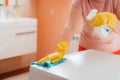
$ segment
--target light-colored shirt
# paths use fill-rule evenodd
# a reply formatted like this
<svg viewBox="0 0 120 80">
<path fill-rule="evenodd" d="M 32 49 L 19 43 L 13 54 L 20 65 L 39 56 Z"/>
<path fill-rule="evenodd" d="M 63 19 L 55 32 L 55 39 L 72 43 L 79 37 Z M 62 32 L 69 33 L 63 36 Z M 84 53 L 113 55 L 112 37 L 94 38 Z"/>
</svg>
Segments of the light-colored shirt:
<svg viewBox="0 0 120 80">
<path fill-rule="evenodd" d="M 82 10 L 82 16 L 84 23 L 82 27 L 82 29 L 80 33 L 80 45 L 85 48 L 89 49 L 102 50 L 100 51 L 110 52 L 114 52 L 120 49 L 120 34 L 118 34 L 113 31 L 111 31 L 108 37 L 103 39 L 104 38 L 100 38 L 94 31 L 94 27 L 88 24 L 88 19 L 87 21 L 86 17 L 90 11 L 92 9 L 96 9 L 100 12 L 110 12 L 116 14 L 119 20 L 120 20 L 120 13 L 117 13 L 116 9 L 119 4 L 117 3 L 120 3 L 120 0 L 74 0 L 73 5 L 74 6 L 76 6 L 81 12 Z"/>
</svg>

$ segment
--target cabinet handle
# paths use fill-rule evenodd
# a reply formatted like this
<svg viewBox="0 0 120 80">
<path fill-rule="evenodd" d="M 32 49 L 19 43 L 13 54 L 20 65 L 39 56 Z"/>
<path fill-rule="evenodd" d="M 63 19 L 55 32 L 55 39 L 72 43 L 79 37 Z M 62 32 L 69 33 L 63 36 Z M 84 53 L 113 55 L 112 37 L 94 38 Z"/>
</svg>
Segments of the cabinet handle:
<svg viewBox="0 0 120 80">
<path fill-rule="evenodd" d="M 28 31 L 30 32 L 26 32 L 16 33 L 16 35 L 22 35 L 26 34 L 35 33 L 35 31 Z"/>
</svg>

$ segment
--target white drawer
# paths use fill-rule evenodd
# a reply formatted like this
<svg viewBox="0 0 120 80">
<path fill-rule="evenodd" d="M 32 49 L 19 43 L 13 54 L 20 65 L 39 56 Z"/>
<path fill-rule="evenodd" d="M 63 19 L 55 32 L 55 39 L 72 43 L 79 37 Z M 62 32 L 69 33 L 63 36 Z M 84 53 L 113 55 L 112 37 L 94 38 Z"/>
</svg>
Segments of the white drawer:
<svg viewBox="0 0 120 80">
<path fill-rule="evenodd" d="M 3 37 L 4 38 L 0 44 L 1 44 L 0 55 L 0 59 L 10 58 L 13 57 L 20 56 L 22 55 L 31 53 L 36 52 L 36 45 L 37 47 L 36 43 L 37 39 L 36 41 L 37 38 L 36 35 L 37 37 L 36 32 L 36 27 L 28 27 L 24 28 L 19 28 L 6 30 L 6 39 L 4 34 L 1 36 L 0 37 Z M 10 33 L 11 31 L 11 35 Z M 4 31 L 5 33 L 5 30 Z M 7 32 L 8 31 L 10 32 Z"/>
</svg>

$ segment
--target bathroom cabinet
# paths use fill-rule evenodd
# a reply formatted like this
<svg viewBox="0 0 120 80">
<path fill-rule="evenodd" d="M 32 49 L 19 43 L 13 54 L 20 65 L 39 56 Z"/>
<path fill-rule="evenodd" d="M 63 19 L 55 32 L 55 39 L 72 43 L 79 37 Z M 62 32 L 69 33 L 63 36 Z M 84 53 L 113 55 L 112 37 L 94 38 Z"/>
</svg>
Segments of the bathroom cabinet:
<svg viewBox="0 0 120 80">
<path fill-rule="evenodd" d="M 1 25 L 0 23 L 0 38 L 1 36 L 0 45 L 0 65 L 1 63 L 0 68 L 0 74 L 8 72 L 19 69 L 26 67 L 28 67 L 29 66 L 31 62 L 36 60 L 37 38 L 37 21 L 36 19 L 24 18 L 26 19 L 21 19 L 6 21 L 0 21 Z"/>
<path fill-rule="evenodd" d="M 4 34 L 0 37 L 4 37 L 1 39 L 3 40 L 1 44 L 0 45 L 1 46 L 0 51 L 0 59 L 12 58 L 13 57 L 20 56 L 22 55 L 31 53 L 36 52 L 36 29 L 35 31 L 36 27 L 24 27 L 26 28 L 22 27 L 24 28 L 16 28 L 4 30 L 4 32 L 6 31 L 6 33 L 3 33 Z"/>
</svg>

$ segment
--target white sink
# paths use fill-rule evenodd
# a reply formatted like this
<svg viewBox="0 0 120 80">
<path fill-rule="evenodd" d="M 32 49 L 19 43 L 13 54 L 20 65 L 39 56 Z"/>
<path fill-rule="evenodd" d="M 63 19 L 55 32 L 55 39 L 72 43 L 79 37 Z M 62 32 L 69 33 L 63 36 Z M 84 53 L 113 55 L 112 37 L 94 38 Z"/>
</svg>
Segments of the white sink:
<svg viewBox="0 0 120 80">
<path fill-rule="evenodd" d="M 37 25 L 37 20 L 33 18 L 18 18 L 16 19 L 12 19 L 0 20 L 0 28 L 8 28 L 21 27 L 30 27 L 28 26 L 32 27 L 36 27 Z"/>
</svg>

